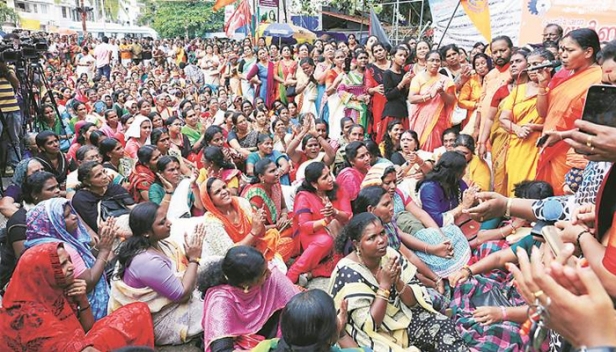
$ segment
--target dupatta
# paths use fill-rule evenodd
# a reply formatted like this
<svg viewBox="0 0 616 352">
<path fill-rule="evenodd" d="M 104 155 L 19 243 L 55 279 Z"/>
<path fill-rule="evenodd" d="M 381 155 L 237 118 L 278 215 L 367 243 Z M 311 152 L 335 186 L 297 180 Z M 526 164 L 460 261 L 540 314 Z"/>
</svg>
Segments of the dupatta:
<svg viewBox="0 0 616 352">
<path fill-rule="evenodd" d="M 91 269 L 95 265 L 96 259 L 91 252 L 90 246 L 91 238 L 82 222 L 78 219 L 78 226 L 75 234 L 71 234 L 66 230 L 66 226 L 64 218 L 64 211 L 65 205 L 70 205 L 69 200 L 62 198 L 54 198 L 41 202 L 27 213 L 27 223 L 25 248 L 31 248 L 45 243 L 54 242 L 60 242 L 69 244 L 76 250 L 84 262 L 87 268 Z M 104 272 L 92 291 L 88 294 L 88 298 L 91 304 L 93 313 L 95 320 L 99 320 L 107 315 L 107 305 L 109 298 L 109 289 L 106 282 L 106 278 Z M 77 215 L 75 211 L 71 205 L 71 213 Z"/>
<path fill-rule="evenodd" d="M 204 304 L 204 315 L 203 319 L 205 351 L 211 351 L 210 345 L 213 341 L 223 338 L 231 337 L 235 338 L 235 349 L 248 350 L 256 346 L 263 339 L 257 333 L 275 312 L 283 309 L 286 305 L 299 291 L 276 267 L 270 267 L 271 275 L 261 286 L 252 288 L 247 292 L 240 288 L 225 284 L 211 288 L 207 291 Z"/>
<path fill-rule="evenodd" d="M 3 336 L 0 340 L 0 350 L 66 351 L 71 352 L 82 351 L 87 345 L 84 331 L 77 317 L 77 306 L 69 301 L 64 293 L 65 278 L 62 269 L 57 251 L 63 244 L 59 242 L 52 242 L 39 245 L 24 252 L 19 261 L 3 299 L 2 306 L 0 310 L 0 330 Z"/>
<path fill-rule="evenodd" d="M 247 201 L 242 199 L 249 206 L 245 209 L 240 202 L 240 198 L 236 197 L 232 197 L 232 206 L 238 214 L 239 221 L 236 225 L 215 206 L 208 192 L 207 187 L 208 179 L 201 184 L 200 191 L 201 200 L 207 213 L 204 217 L 210 216 L 220 221 L 225 231 L 234 244 L 243 240 L 252 230 L 252 209 Z M 263 237 L 257 237 L 253 246 L 263 254 L 267 261 L 271 260 L 276 256 L 280 238 L 278 231 L 267 231 Z"/>
</svg>

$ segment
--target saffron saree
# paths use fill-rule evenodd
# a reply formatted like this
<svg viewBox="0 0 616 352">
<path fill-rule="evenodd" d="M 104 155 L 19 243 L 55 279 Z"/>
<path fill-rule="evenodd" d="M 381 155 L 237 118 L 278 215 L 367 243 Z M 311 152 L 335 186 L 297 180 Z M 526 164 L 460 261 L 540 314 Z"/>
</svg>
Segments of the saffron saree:
<svg viewBox="0 0 616 352">
<path fill-rule="evenodd" d="M 411 109 L 409 113 L 410 129 L 416 132 L 419 136 L 420 149 L 431 152 L 442 145 L 442 135 L 443 131 L 451 126 L 451 118 L 453 111 L 453 106 L 446 105 L 441 95 L 437 95 L 424 103 L 418 104 L 411 104 Z M 432 76 L 425 71 L 416 75 L 411 82 L 409 90 L 411 93 L 423 95 L 430 93 L 435 85 L 442 81 L 446 92 L 453 94 L 455 93 L 455 85 L 452 80 L 440 74 Z"/>
<path fill-rule="evenodd" d="M 60 241 L 42 244 L 25 251 L 18 263 L 16 269 L 4 295 L 0 315 L 0 351 L 28 351 L 35 352 L 56 351 L 79 352 L 90 346 L 102 351 L 109 351 L 132 345 L 154 347 L 153 325 L 149 311 L 144 303 L 136 303 L 126 306 L 96 322 L 86 334 L 78 318 L 79 311 L 76 304 L 65 294 L 64 287 L 66 283 L 57 250 L 64 246 Z"/>
<path fill-rule="evenodd" d="M 537 164 L 539 157 L 539 150 L 536 146 L 536 142 L 541 137 L 541 132 L 533 131 L 524 139 L 519 138 L 515 133 L 509 133 L 509 137 L 508 147 L 506 152 L 505 171 L 507 174 L 507 184 L 505 196 L 513 197 L 513 193 L 514 185 L 525 180 L 534 180 L 536 174 Z M 502 111 L 510 111 L 512 123 L 522 126 L 529 124 L 543 124 L 544 120 L 538 113 L 536 109 L 536 95 L 532 96 L 527 96 L 527 83 L 516 87 L 512 93 L 503 101 Z"/>
<path fill-rule="evenodd" d="M 601 83 L 602 73 L 600 66 L 593 66 L 572 75 L 570 70 L 560 70 L 553 78 L 549 85 L 548 99 L 549 103 L 547 115 L 545 118 L 544 131 L 563 131 L 572 129 L 574 122 L 582 116 L 586 93 L 590 85 Z M 550 147 L 546 147 L 539 157 L 536 180 L 547 181 L 554 189 L 555 195 L 564 195 L 563 187 L 565 176 L 570 168 L 566 163 L 567 152 L 571 147 L 564 141 L 560 141 Z"/>
<path fill-rule="evenodd" d="M 279 183 L 272 186 L 270 195 L 266 190 L 261 183 L 248 186 L 243 192 L 242 197 L 248 200 L 253 208 L 259 209 L 263 208 L 265 211 L 266 221 L 266 225 L 275 225 L 282 215 L 283 211 L 284 198 L 281 184 Z M 293 238 L 293 233 L 292 229 L 289 225 L 287 228 L 281 231 L 275 228 L 271 228 L 266 232 L 278 232 L 272 236 L 280 237 L 278 249 L 282 257 L 285 262 L 299 251 L 299 240 L 295 241 Z M 288 219 L 292 219 L 292 214 L 288 214 Z"/>
<path fill-rule="evenodd" d="M 202 202 L 207 212 L 204 216 L 204 222 L 211 227 L 219 228 L 215 233 L 226 233 L 228 238 L 234 243 L 242 241 L 250 232 L 252 228 L 252 219 L 253 209 L 249 202 L 243 197 L 232 197 L 232 204 L 239 216 L 239 223 L 235 224 L 216 207 L 211 199 L 206 186 L 207 180 L 201 187 L 201 196 Z M 293 247 L 292 239 L 288 238 L 280 238 L 278 231 L 267 231 L 263 237 L 257 238 L 253 246 L 263 254 L 267 261 L 271 261 L 275 256 L 280 255 L 286 251 L 287 246 Z M 226 251 L 215 254 L 224 256 Z"/>
<path fill-rule="evenodd" d="M 490 134 L 492 164 L 493 176 L 493 187 L 494 191 L 500 194 L 507 194 L 507 176 L 505 166 L 506 158 L 507 154 L 508 134 L 505 130 L 500 127 L 500 122 L 499 118 L 502 111 L 502 103 L 506 97 L 510 95 L 510 90 L 509 85 L 502 85 L 493 96 L 491 106 L 493 107 L 497 107 L 497 111 L 495 115 Z"/>
</svg>

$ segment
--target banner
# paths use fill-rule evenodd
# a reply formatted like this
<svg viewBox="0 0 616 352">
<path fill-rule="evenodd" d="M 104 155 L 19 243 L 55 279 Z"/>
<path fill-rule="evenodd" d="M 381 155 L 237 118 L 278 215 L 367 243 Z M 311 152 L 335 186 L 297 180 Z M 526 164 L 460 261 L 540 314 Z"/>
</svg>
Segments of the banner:
<svg viewBox="0 0 616 352">
<path fill-rule="evenodd" d="M 542 38 L 543 28 L 550 23 L 554 23 L 560 25 L 563 29 L 565 34 L 572 30 L 585 27 L 593 29 L 598 33 L 600 41 L 610 41 L 616 39 L 616 0 L 603 0 L 587 1 L 565 0 L 523 0 L 523 6 L 520 31 L 520 43 L 542 43 Z"/>
<path fill-rule="evenodd" d="M 258 0 L 259 14 L 259 23 L 273 23 L 282 22 L 284 21 L 279 21 L 278 16 L 279 12 L 278 10 L 279 4 L 279 0 Z"/>
<path fill-rule="evenodd" d="M 518 43 L 522 10 L 522 2 L 527 0 L 489 0 L 488 3 L 491 22 L 491 34 L 492 38 L 497 36 L 506 35 L 510 37 L 514 43 Z M 456 12 L 450 26 L 445 35 L 442 45 L 455 43 L 464 48 L 469 49 L 477 42 L 487 43 L 487 39 L 482 35 L 466 13 L 464 6 L 460 6 Z M 429 0 L 430 9 L 432 14 L 434 33 L 434 42 L 438 43 L 444 32 L 446 27 L 459 0 Z M 476 3 L 481 2 L 477 0 L 473 1 L 469 0 L 467 1 Z"/>
</svg>

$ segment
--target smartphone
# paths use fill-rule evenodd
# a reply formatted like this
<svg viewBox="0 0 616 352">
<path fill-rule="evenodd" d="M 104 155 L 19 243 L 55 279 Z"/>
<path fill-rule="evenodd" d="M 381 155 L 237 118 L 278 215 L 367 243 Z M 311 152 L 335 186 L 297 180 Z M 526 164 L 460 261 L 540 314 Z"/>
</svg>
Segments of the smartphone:
<svg viewBox="0 0 616 352">
<path fill-rule="evenodd" d="M 555 226 L 544 226 L 541 231 L 543 237 L 550 248 L 553 255 L 556 257 L 561 253 L 564 246 L 564 244 L 561 239 Z M 566 263 L 566 265 L 571 266 L 575 266 L 575 261 L 574 263 L 573 258 L 569 258 Z"/>
<path fill-rule="evenodd" d="M 542 136 L 537 140 L 536 145 L 539 148 L 543 147 L 543 146 L 546 142 L 549 136 L 550 135 L 546 134 Z"/>
<path fill-rule="evenodd" d="M 588 90 L 582 116 L 583 120 L 597 124 L 616 128 L 616 86 L 606 85 L 593 85 Z"/>
</svg>

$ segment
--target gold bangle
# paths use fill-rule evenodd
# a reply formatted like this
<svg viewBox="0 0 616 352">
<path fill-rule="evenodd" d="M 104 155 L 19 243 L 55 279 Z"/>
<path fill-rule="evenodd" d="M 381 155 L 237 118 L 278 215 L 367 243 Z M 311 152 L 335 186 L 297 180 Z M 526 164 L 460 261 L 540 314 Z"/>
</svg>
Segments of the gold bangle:
<svg viewBox="0 0 616 352">
<path fill-rule="evenodd" d="M 379 294 L 375 295 L 378 297 L 376 298 L 380 298 L 386 301 L 387 302 L 389 301 L 389 297 L 384 296 Z"/>
<path fill-rule="evenodd" d="M 505 217 L 509 218 L 511 215 L 511 208 L 513 200 L 513 198 L 508 198 L 506 207 L 506 211 L 504 215 Z"/>
<path fill-rule="evenodd" d="M 380 288 L 378 289 L 376 294 L 378 295 L 382 295 L 383 296 L 387 299 L 388 299 L 390 295 L 390 291 L 388 290 L 380 289 Z"/>
</svg>

